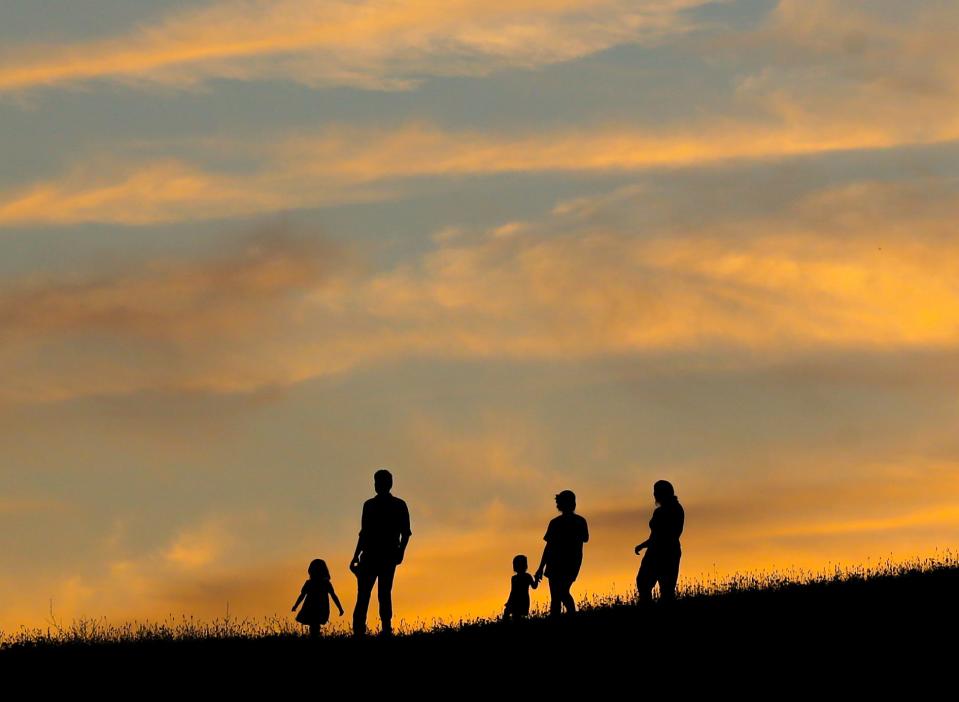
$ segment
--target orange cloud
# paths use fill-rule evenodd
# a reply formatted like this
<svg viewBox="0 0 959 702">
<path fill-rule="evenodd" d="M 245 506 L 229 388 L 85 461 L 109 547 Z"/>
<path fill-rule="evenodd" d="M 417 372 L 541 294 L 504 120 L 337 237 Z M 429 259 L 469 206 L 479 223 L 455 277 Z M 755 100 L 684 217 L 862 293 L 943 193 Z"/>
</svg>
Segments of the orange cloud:
<svg viewBox="0 0 959 702">
<path fill-rule="evenodd" d="M 67 224 L 87 222 L 112 222 L 134 225 L 238 217 L 305 206 L 316 206 L 385 199 L 392 195 L 387 189 L 369 187 L 362 183 L 334 183 L 331 178 L 320 187 L 305 187 L 302 178 L 287 171 L 263 171 L 239 176 L 214 173 L 176 159 L 167 158 L 143 164 L 91 163 L 75 169 L 57 181 L 38 183 L 9 192 L 5 198 L 0 197 L 0 223 L 25 225 L 38 224 Z"/>
<path fill-rule="evenodd" d="M 339 127 L 252 147 L 245 141 L 212 145 L 248 154 L 254 165 L 246 172 L 222 172 L 202 162 L 210 141 L 195 143 L 189 159 L 166 156 L 144 162 L 120 155 L 113 161 L 76 164 L 63 176 L 0 192 L 0 224 L 25 226 L 85 222 L 141 224 L 249 216 L 257 213 L 403 196 L 418 179 L 505 173 L 610 172 L 752 160 L 946 142 L 959 139 L 954 60 L 956 9 L 928 2 L 898 21 L 860 3 L 841 0 L 783 1 L 752 31 L 741 33 L 716 29 L 709 48 L 735 56 L 738 81 L 727 102 L 713 107 L 710 118 L 671 126 L 638 128 L 619 124 L 599 124 L 544 133 L 490 133 L 442 130 L 428 125 L 408 125 L 386 130 Z M 281 2 L 227 2 L 180 14 L 128 37 L 37 53 L 38 63 L 14 55 L 0 71 L 0 89 L 118 75 L 189 82 L 210 77 L 272 76 L 274 68 L 258 62 L 267 56 L 289 57 L 317 42 L 335 42 L 334 60 L 303 58 L 302 64 L 341 80 L 381 81 L 394 86 L 429 70 L 407 72 L 395 52 L 411 52 L 412 63 L 435 61 L 439 71 L 472 71 L 476 55 L 484 61 L 551 62 L 593 50 L 593 29 L 610 41 L 627 41 L 634 29 L 674 25 L 681 10 L 701 3 L 683 0 L 637 4 L 611 0 L 593 4 L 575 0 L 523 0 L 519 3 L 460 1 L 454 3 L 414 2 L 319 3 L 285 0 Z M 356 66 L 348 67 L 352 50 L 363 54 Z"/>
<path fill-rule="evenodd" d="M 67 45 L 27 46 L 7 52 L 0 74 L 0 92 L 105 79 L 114 81 L 189 86 L 202 81 L 219 78 L 246 80 L 277 78 L 317 85 L 346 85 L 382 89 L 406 89 L 425 75 L 484 75 L 503 67 L 529 68 L 576 58 L 619 44 L 686 28 L 679 13 L 686 8 L 702 4 L 704 0 L 649 0 L 640 4 L 616 0 L 447 0 L 443 2 L 416 0 L 347 2 L 343 0 L 221 0 L 203 8 L 180 11 L 120 36 Z"/>
<path fill-rule="evenodd" d="M 932 218 L 924 209 L 900 212 L 877 203 L 904 201 L 896 186 L 878 185 L 852 192 L 839 190 L 813 195 L 783 212 L 715 224 L 694 234 L 668 229 L 648 234 L 595 225 L 583 200 L 560 207 L 542 222 L 514 223 L 482 234 L 440 237 L 433 250 L 380 272 L 339 264 L 335 252 L 314 252 L 269 239 L 226 259 L 187 264 L 156 264 L 142 270 L 87 280 L 31 282 L 0 289 L 1 361 L 12 379 L 0 392 L 9 403 L 150 390 L 240 392 L 285 385 L 386 360 L 415 357 L 570 360 L 662 350 L 751 349 L 777 356 L 827 349 L 945 348 L 957 343 L 959 252 L 943 234 L 950 205 L 936 204 Z M 622 208 L 620 218 L 643 203 L 641 194 L 630 191 L 599 206 Z M 850 197 L 859 204 L 860 221 L 848 220 Z M 73 347 L 69 357 L 55 351 Z"/>
<path fill-rule="evenodd" d="M 264 528 L 255 515 L 242 517 L 210 517 L 180 530 L 165 543 L 156 548 L 137 553 L 122 553 L 113 535 L 108 535 L 102 544 L 91 544 L 85 559 L 63 565 L 35 578 L 25 590 L 18 589 L 25 581 L 5 583 L 5 605 L 0 611 L 0 627 L 8 633 L 20 626 L 45 626 L 54 621 L 68 626 L 77 618 L 108 618 L 114 621 L 136 618 L 157 620 L 180 614 L 200 614 L 209 618 L 223 615 L 230 596 L 237 597 L 246 579 L 243 575 L 249 570 L 238 565 L 238 552 L 249 559 L 248 543 L 240 550 L 237 545 L 237 536 L 253 524 L 259 529 Z M 207 588 L 203 598 L 198 598 L 193 587 L 203 591 L 202 583 L 214 581 L 226 571 L 233 575 L 233 587 L 222 600 L 217 588 Z M 258 604 L 270 606 L 270 598 L 260 597 Z M 291 583 L 287 588 L 296 596 Z"/>
<path fill-rule="evenodd" d="M 959 115 L 944 114 L 935 124 L 918 130 L 907 120 L 862 124 L 841 121 L 825 126 L 812 120 L 804 124 L 714 124 L 682 130 L 637 130 L 612 127 L 515 136 L 441 131 L 429 126 L 411 125 L 392 131 L 336 127 L 318 135 L 295 137 L 254 149 L 260 164 L 247 173 L 225 175 L 172 158 L 139 164 L 96 161 L 77 168 L 60 178 L 0 192 L 0 224 L 27 226 L 89 222 L 111 222 L 134 225 L 238 217 L 293 208 L 302 208 L 400 197 L 415 188 L 417 180 L 438 177 L 488 175 L 502 173 L 623 172 L 657 168 L 698 166 L 729 161 L 773 159 L 860 149 L 882 149 L 911 144 L 937 143 L 959 139 Z"/>
<path fill-rule="evenodd" d="M 341 128 L 321 137 L 291 138 L 278 147 L 279 162 L 321 178 L 333 173 L 358 183 L 394 178 L 511 172 L 612 171 L 701 164 L 738 159 L 761 159 L 859 149 L 881 149 L 909 143 L 929 143 L 959 138 L 959 115 L 948 114 L 936 126 L 921 133 L 906 125 L 883 122 L 872 123 L 840 122 L 824 129 L 822 124 L 786 124 L 770 121 L 747 123 L 721 120 L 676 130 L 662 128 L 641 130 L 599 125 L 586 129 L 512 136 L 465 132 L 451 133 L 414 125 L 392 132 L 366 132 Z"/>
<path fill-rule="evenodd" d="M 959 9 L 953 4 L 937 2 L 918 2 L 901 11 L 878 3 L 865 3 L 848 0 L 782 0 L 755 31 L 718 37 L 715 48 L 748 68 L 737 87 L 737 97 L 741 104 L 752 105 L 786 123 L 827 131 L 835 124 L 860 124 L 865 130 L 875 125 L 901 125 L 903 133 L 912 133 L 911 141 L 922 143 L 946 124 L 956 125 L 956 100 L 959 90 L 955 69 L 955 46 L 959 38 Z"/>
<path fill-rule="evenodd" d="M 169 563 L 177 567 L 194 570 L 204 568 L 212 565 L 227 547 L 230 537 L 228 530 L 222 523 L 212 521 L 199 528 L 186 532 L 180 533 L 163 553 L 163 558 Z"/>
</svg>

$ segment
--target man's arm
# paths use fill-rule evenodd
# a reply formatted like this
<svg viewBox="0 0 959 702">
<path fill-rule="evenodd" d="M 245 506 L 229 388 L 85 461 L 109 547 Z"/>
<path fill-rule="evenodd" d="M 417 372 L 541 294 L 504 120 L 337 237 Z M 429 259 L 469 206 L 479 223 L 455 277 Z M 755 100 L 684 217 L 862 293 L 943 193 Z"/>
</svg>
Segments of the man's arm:
<svg viewBox="0 0 959 702">
<path fill-rule="evenodd" d="M 400 540 L 398 549 L 397 564 L 401 564 L 404 558 L 405 552 L 411 536 L 410 519 L 407 505 L 404 501 L 402 504 L 401 519 L 402 521 L 400 533 Z"/>
<path fill-rule="evenodd" d="M 351 566 L 358 564 L 359 560 L 359 556 L 362 550 L 362 532 L 358 537 L 356 546 L 351 562 Z"/>
<path fill-rule="evenodd" d="M 400 541 L 398 549 L 398 553 L 397 564 L 401 564 L 403 561 L 405 553 L 411 534 L 401 534 Z"/>
<path fill-rule="evenodd" d="M 359 557 L 363 549 L 363 529 L 365 525 L 367 508 L 366 503 L 364 503 L 363 510 L 361 517 L 361 529 L 359 533 L 355 550 L 350 565 L 351 569 L 359 564 Z"/>
</svg>

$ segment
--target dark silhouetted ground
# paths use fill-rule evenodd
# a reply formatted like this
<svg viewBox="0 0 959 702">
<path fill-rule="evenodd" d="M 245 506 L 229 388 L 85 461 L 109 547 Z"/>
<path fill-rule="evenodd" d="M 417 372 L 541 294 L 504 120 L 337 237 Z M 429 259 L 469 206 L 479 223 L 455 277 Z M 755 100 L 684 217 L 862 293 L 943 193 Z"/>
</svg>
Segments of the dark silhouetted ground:
<svg viewBox="0 0 959 702">
<path fill-rule="evenodd" d="M 538 617 L 516 623 L 482 621 L 395 636 L 392 640 L 335 636 L 313 642 L 295 635 L 140 640 L 114 643 L 44 642 L 9 644 L 0 652 L 0 672 L 43 682 L 53 676 L 86 685 L 183 686 L 184 694 L 211 685 L 233 690 L 246 685 L 270 684 L 275 694 L 369 696 L 380 690 L 430 697 L 499 696 L 509 699 L 546 694 L 587 700 L 615 697 L 643 699 L 732 692 L 778 699 L 803 691 L 827 697 L 907 689 L 912 699 L 936 680 L 947 685 L 946 699 L 953 699 L 958 663 L 956 638 L 959 607 L 959 566 L 949 563 L 877 574 L 839 576 L 801 584 L 770 578 L 764 582 L 732 581 L 720 592 L 687 592 L 669 609 L 657 603 L 645 609 L 615 598 L 584 608 L 572 618 L 552 621 Z"/>
</svg>

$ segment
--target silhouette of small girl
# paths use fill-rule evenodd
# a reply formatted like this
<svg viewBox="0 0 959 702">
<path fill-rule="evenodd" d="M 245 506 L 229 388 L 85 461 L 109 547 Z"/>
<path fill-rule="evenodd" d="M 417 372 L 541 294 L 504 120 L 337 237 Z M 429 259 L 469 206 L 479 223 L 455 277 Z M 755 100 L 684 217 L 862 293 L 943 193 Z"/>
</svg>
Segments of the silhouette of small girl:
<svg viewBox="0 0 959 702">
<path fill-rule="evenodd" d="M 305 582 L 297 599 L 291 610 L 295 612 L 302 601 L 303 605 L 296 617 L 296 621 L 309 627 L 310 637 L 315 638 L 319 635 L 320 627 L 328 622 L 330 613 L 329 599 L 332 598 L 342 616 L 344 611 L 332 585 L 330 572 L 324 560 L 316 559 L 310 563 L 308 570 L 309 578 Z"/>
<path fill-rule="evenodd" d="M 511 590 L 505 608 L 503 617 L 504 621 L 518 621 L 529 617 L 530 601 L 529 588 L 537 589 L 538 581 L 529 574 L 527 557 L 521 554 L 514 557 L 513 562 L 514 574 L 511 579 Z"/>
</svg>

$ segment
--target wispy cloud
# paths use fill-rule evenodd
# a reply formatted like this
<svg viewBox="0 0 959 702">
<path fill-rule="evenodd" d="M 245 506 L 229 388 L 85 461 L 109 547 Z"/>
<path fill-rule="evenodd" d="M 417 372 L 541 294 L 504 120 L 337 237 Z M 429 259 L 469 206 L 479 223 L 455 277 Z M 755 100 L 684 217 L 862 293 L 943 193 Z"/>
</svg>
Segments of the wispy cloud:
<svg viewBox="0 0 959 702">
<path fill-rule="evenodd" d="M 576 58 L 619 44 L 685 30 L 682 10 L 706 3 L 702 0 L 590 0 L 452 0 L 438 1 L 388 0 L 222 0 L 197 9 L 180 10 L 122 35 L 73 44 L 36 46 L 27 44 L 6 52 L 0 71 L 0 91 L 106 80 L 135 84 L 158 83 L 186 88 L 213 79 L 253 80 L 284 79 L 315 85 L 342 85 L 391 90 L 409 88 L 426 76 L 483 75 L 505 67 L 531 68 Z"/>
<path fill-rule="evenodd" d="M 260 556 L 262 545 L 249 532 L 263 532 L 262 518 L 255 514 L 210 514 L 184 525 L 154 547 L 131 551 L 117 543 L 116 534 L 107 534 L 101 543 L 86 544 L 81 558 L 70 559 L 47 574 L 35 573 L 36 581 L 23 591 L 5 582 L 5 605 L 0 611 L 0 624 L 9 630 L 22 625 L 49 624 L 50 608 L 55 619 L 68 624 L 76 617 L 147 618 L 164 619 L 173 614 L 199 614 L 211 617 L 224 615 L 227 601 L 240 599 L 239 607 L 252 604 L 243 597 L 249 592 L 250 566 L 244 563 L 253 547 Z M 284 572 L 281 568 L 277 579 L 281 584 L 269 597 L 260 590 L 257 605 L 263 609 L 275 611 L 277 589 L 295 595 L 296 578 L 283 583 Z M 226 571 L 233 576 L 227 586 L 211 587 Z M 157 534 L 165 531 L 170 525 L 155 525 Z M 238 544 L 244 536 L 242 549 Z"/>
<path fill-rule="evenodd" d="M 142 270 L 84 280 L 20 283 L 0 291 L 4 365 L 13 380 L 0 391 L 8 401 L 54 400 L 75 396 L 152 390 L 238 392 L 288 384 L 381 361 L 415 357 L 566 360 L 667 350 L 751 349 L 774 355 L 807 353 L 818 349 L 869 348 L 874 350 L 948 348 L 959 342 L 955 321 L 959 316 L 959 252 L 944 235 L 943 216 L 955 208 L 950 188 L 922 192 L 906 186 L 868 182 L 811 193 L 772 214 L 720 217 L 693 232 L 668 226 L 639 231 L 628 224 L 645 212 L 643 191 L 628 189 L 615 195 L 563 204 L 541 222 L 515 222 L 486 231 L 439 237 L 432 250 L 382 271 L 362 270 L 331 250 L 309 251 L 280 238 L 266 238 L 235 255 L 205 262 L 155 264 Z M 898 207 L 912 198 L 933 202 L 932 209 Z M 696 207 L 685 197 L 677 196 L 671 208 Z"/>
<path fill-rule="evenodd" d="M 183 388 L 182 381 L 202 365 L 225 368 L 234 362 L 219 356 L 222 341 L 246 339 L 253 329 L 266 338 L 284 336 L 296 326 L 297 307 L 306 293 L 319 296 L 343 260 L 338 248 L 293 241 L 273 231 L 251 239 L 239 251 L 216 260 L 198 262 L 157 262 L 137 271 L 90 278 L 25 283 L 0 294 L 0 317 L 3 321 L 4 350 L 1 361 L 17 379 L 9 385 L 10 396 L 42 400 L 141 387 L 144 369 L 151 366 L 149 385 L 158 388 Z M 69 360 L 40 340 L 57 338 L 69 348 Z M 248 355 L 240 365 L 259 363 Z M 53 382 L 36 384 L 41 376 Z M 254 355 L 267 351 L 262 346 Z"/>
<path fill-rule="evenodd" d="M 486 176 L 507 173 L 613 173 L 662 168 L 693 167 L 740 160 L 753 161 L 863 149 L 881 149 L 959 139 L 959 117 L 945 116 L 934 127 L 926 126 L 920 132 L 910 123 L 807 125 L 733 123 L 702 125 L 700 129 L 644 131 L 614 127 L 520 135 L 449 132 L 425 125 L 411 125 L 394 130 L 331 128 L 321 134 L 290 138 L 256 148 L 258 161 L 253 169 L 240 173 L 227 173 L 181 159 L 167 158 L 137 162 L 120 158 L 77 165 L 61 177 L 0 193 L 0 224 L 27 226 L 92 222 L 106 222 L 136 225 L 240 217 L 281 210 L 394 198 L 411 193 L 424 178 Z"/>
<path fill-rule="evenodd" d="M 953 4 L 934 0 L 904 5 L 884 2 L 866 3 L 849 0 L 781 0 L 758 29 L 747 34 L 732 34 L 719 40 L 720 51 L 741 68 L 738 97 L 780 117 L 786 123 L 825 127 L 838 122 L 857 122 L 863 125 L 900 124 L 912 131 L 917 141 L 949 124 L 956 125 L 956 97 L 959 91 L 954 48 L 959 37 L 959 9 Z"/>
<path fill-rule="evenodd" d="M 145 224 L 243 217 L 265 212 L 403 197 L 433 179 L 504 174 L 609 173 L 702 166 L 731 161 L 758 161 L 959 140 L 958 82 L 955 77 L 956 8 L 944 3 L 918 3 L 909 11 L 838 0 L 804 2 L 782 1 L 754 28 L 745 32 L 714 25 L 698 39 L 725 68 L 728 82 L 700 111 L 661 125 L 647 120 L 642 127 L 602 118 L 602 105 L 588 124 L 545 131 L 452 129 L 424 121 L 377 128 L 331 124 L 313 132 L 276 132 L 251 142 L 226 136 L 193 139 L 187 149 L 145 141 L 87 146 L 87 153 L 73 156 L 63 173 L 0 191 L 0 224 L 26 226 L 96 222 Z M 337 41 L 336 60 L 308 60 L 309 70 L 343 72 L 353 52 L 374 51 L 380 58 L 347 74 L 404 86 L 409 67 L 393 53 L 410 51 L 423 72 L 434 58 L 436 71 L 474 70 L 476 62 L 450 60 L 449 53 L 494 61 L 547 62 L 593 50 L 592 31 L 614 41 L 626 41 L 635 30 L 673 26 L 693 0 L 583 3 L 578 0 L 524 0 L 520 2 L 388 3 L 378 1 L 361 3 L 230 2 L 176 16 L 131 37 L 107 40 L 84 47 L 41 52 L 43 68 L 26 69 L 15 55 L 0 70 L 0 87 L 113 76 L 191 82 L 221 75 L 271 77 L 278 66 L 261 60 L 291 61 L 313 41 Z M 242 167 L 222 165 L 224 154 L 242 154 Z M 250 66 L 231 57 L 259 56 Z M 553 35 L 561 29 L 570 33 L 567 42 Z M 91 63 L 82 58 L 88 54 L 101 57 Z"/>
<path fill-rule="evenodd" d="M 240 175 L 220 173 L 175 158 L 163 158 L 145 163 L 87 163 L 79 165 L 58 180 L 38 183 L 13 191 L 0 201 L 0 223 L 21 225 L 108 222 L 136 225 L 240 217 L 307 206 L 318 206 L 385 199 L 392 196 L 392 191 L 382 187 L 376 188 L 357 182 L 335 182 L 333 173 L 305 183 L 301 174 L 288 168 L 272 169 L 268 163 L 261 170 Z"/>
<path fill-rule="evenodd" d="M 178 534 L 162 555 L 163 559 L 169 564 L 182 569 L 191 570 L 201 569 L 213 565 L 229 546 L 231 539 L 230 532 L 222 522 L 216 521 L 210 521 L 198 528 Z"/>
</svg>

